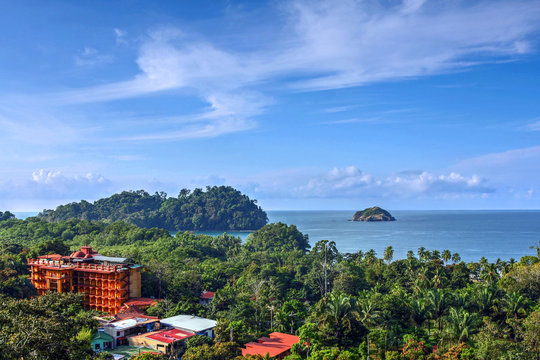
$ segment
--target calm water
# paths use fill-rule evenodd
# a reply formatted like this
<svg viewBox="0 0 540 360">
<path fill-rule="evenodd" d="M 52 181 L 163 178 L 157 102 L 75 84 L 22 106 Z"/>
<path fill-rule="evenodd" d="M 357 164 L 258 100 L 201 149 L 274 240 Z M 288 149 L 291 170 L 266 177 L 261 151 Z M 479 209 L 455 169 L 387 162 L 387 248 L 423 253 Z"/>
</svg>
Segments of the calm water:
<svg viewBox="0 0 540 360">
<path fill-rule="evenodd" d="M 288 224 L 295 224 L 299 230 L 308 235 L 312 245 L 318 241 L 325 239 L 335 241 L 339 250 L 345 252 L 366 251 L 373 248 L 381 257 L 386 246 L 392 246 L 394 250 L 394 258 L 404 258 L 409 249 L 416 251 L 421 245 L 429 250 L 442 250 L 447 249 L 459 253 L 464 261 L 477 261 L 482 255 L 494 262 L 498 257 L 504 260 L 512 258 L 518 259 L 522 256 L 535 254 L 535 250 L 529 248 L 540 243 L 540 211 L 391 211 L 398 221 L 378 223 L 348 221 L 355 211 L 267 211 L 270 222 L 282 222 Z M 248 231 L 228 233 L 245 239 L 251 232 Z M 37 213 L 16 213 L 17 217 L 22 218 Z M 203 232 L 209 235 L 218 235 L 223 232 Z"/>
<path fill-rule="evenodd" d="M 356 222 L 348 221 L 355 211 L 268 211 L 269 222 L 280 222 L 296 225 L 300 231 L 309 235 L 311 245 L 322 239 L 335 241 L 340 252 L 366 251 L 373 248 L 380 257 L 387 246 L 392 246 L 394 250 L 394 258 L 404 258 L 409 249 L 415 251 L 422 246 L 429 250 L 447 250 L 459 253 L 464 261 L 477 261 L 482 255 L 494 262 L 497 258 L 507 260 L 513 257 L 518 260 L 521 256 L 535 254 L 535 250 L 529 248 L 540 241 L 540 211 L 390 211 L 398 221 L 377 223 L 373 222 Z M 230 232 L 230 234 L 246 238 L 249 232 Z M 220 232 L 206 233 L 214 236 Z"/>
</svg>

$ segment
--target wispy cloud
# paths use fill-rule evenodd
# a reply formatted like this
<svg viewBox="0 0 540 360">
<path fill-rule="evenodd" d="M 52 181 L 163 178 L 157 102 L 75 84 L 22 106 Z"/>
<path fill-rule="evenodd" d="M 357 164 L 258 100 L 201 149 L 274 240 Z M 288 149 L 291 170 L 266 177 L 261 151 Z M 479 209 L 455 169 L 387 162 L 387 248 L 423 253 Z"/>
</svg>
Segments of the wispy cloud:
<svg viewBox="0 0 540 360">
<path fill-rule="evenodd" d="M 527 124 L 525 128 L 526 130 L 535 132 L 536 131 L 540 131 L 540 118 L 535 118 L 537 119 L 533 119 L 529 124 Z"/>
<path fill-rule="evenodd" d="M 540 146 L 530 146 L 532 147 L 513 149 L 505 151 L 486 154 L 462 160 L 452 166 L 453 171 L 469 173 L 472 172 L 480 174 L 489 178 L 492 183 L 522 192 L 532 188 L 540 188 L 540 180 L 538 176 L 540 172 Z"/>
<path fill-rule="evenodd" d="M 350 118 L 346 119 L 332 120 L 321 122 L 321 124 L 353 124 L 370 123 L 374 123 L 389 122 L 386 120 L 384 120 L 379 117 L 372 117 L 370 118 Z"/>
<path fill-rule="evenodd" d="M 501 152 L 488 154 L 475 157 L 464 160 L 458 163 L 457 166 L 462 167 L 473 167 L 502 166 L 515 163 L 518 161 L 528 161 L 540 159 L 540 146 L 531 146 L 533 147 L 514 149 Z"/>
<path fill-rule="evenodd" d="M 78 66 L 91 66 L 103 64 L 112 62 L 114 58 L 110 55 L 105 54 L 101 54 L 97 49 L 90 47 L 86 47 L 75 56 L 75 64 Z"/>
<path fill-rule="evenodd" d="M 268 42 L 261 42 L 257 36 L 246 35 L 244 39 L 250 46 L 241 48 L 220 46 L 208 39 L 190 35 L 177 28 L 167 27 L 151 31 L 141 44 L 137 61 L 140 72 L 130 79 L 93 87 L 77 89 L 45 96 L 44 100 L 60 105 L 111 101 L 178 89 L 207 101 L 213 111 L 200 115 L 208 121 L 201 125 L 187 125 L 168 135 L 162 134 L 130 136 L 130 140 L 174 140 L 198 137 L 211 137 L 249 129 L 256 125 L 253 118 L 264 110 L 268 101 L 257 101 L 248 107 L 238 105 L 238 93 L 249 93 L 252 97 L 267 98 L 266 85 L 273 82 L 275 87 L 305 91 L 344 88 L 378 82 L 391 81 L 463 70 L 482 63 L 513 59 L 532 50 L 531 37 L 540 27 L 540 4 L 536 1 L 480 1 L 473 4 L 466 1 L 437 1 L 407 0 L 397 4 L 388 4 L 349 0 L 335 2 L 295 0 L 283 7 L 287 21 L 268 21 L 275 31 L 275 38 Z M 124 30 L 114 29 L 117 41 L 123 41 L 127 35 Z M 90 57 L 97 55 L 89 47 L 80 54 Z M 217 108 L 228 108 L 220 117 Z"/>
<path fill-rule="evenodd" d="M 127 31 L 117 28 L 115 28 L 113 29 L 117 45 L 118 44 L 125 44 L 127 43 L 126 36 L 128 35 Z"/>
<path fill-rule="evenodd" d="M 323 112 L 328 113 L 335 113 L 347 111 L 355 108 L 357 106 L 355 105 L 345 105 L 347 106 L 342 106 L 327 108 L 323 110 Z"/>
</svg>

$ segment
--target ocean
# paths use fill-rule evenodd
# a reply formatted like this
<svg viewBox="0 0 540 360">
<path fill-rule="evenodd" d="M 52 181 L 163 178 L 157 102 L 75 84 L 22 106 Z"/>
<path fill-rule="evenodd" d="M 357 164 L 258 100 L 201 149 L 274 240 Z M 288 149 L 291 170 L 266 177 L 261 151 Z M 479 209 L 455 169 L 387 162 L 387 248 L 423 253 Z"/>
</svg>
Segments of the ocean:
<svg viewBox="0 0 540 360">
<path fill-rule="evenodd" d="M 416 252 L 419 247 L 424 247 L 428 250 L 448 250 L 459 253 L 463 261 L 478 261 L 483 255 L 490 261 L 495 261 L 498 257 L 502 260 L 517 259 L 526 255 L 534 255 L 537 250 L 529 248 L 540 244 L 540 210 L 432 211 L 390 211 L 397 221 L 391 222 L 356 222 L 350 221 L 355 211 L 267 211 L 270 222 L 280 222 L 296 225 L 301 232 L 308 234 L 311 245 L 320 240 L 333 240 L 341 253 L 375 250 L 380 257 L 388 245 L 394 248 L 394 259 L 405 258 L 408 250 Z M 251 231 L 232 232 L 228 234 L 240 236 L 244 241 Z M 34 216 L 37 213 L 16 213 L 17 217 Z M 203 232 L 209 235 L 220 235 L 221 231 Z"/>
<path fill-rule="evenodd" d="M 483 255 L 490 261 L 513 259 L 519 260 L 523 256 L 536 254 L 536 250 L 529 247 L 539 245 L 540 237 L 540 211 L 536 210 L 492 210 L 480 211 L 468 210 L 466 211 L 389 211 L 398 221 L 390 222 L 356 222 L 350 221 L 355 211 L 267 211 L 270 222 L 282 222 L 288 224 L 295 224 L 302 233 L 307 234 L 312 245 L 321 240 L 335 241 L 337 248 L 342 253 L 373 250 L 382 257 L 385 247 L 392 246 L 394 250 L 394 259 L 405 258 L 408 250 L 412 250 L 416 253 L 420 246 L 430 250 L 449 250 L 453 253 L 457 252 L 465 262 L 478 261 Z M 251 232 L 228 232 L 245 239 Z M 212 236 L 221 232 L 205 232 Z"/>
</svg>

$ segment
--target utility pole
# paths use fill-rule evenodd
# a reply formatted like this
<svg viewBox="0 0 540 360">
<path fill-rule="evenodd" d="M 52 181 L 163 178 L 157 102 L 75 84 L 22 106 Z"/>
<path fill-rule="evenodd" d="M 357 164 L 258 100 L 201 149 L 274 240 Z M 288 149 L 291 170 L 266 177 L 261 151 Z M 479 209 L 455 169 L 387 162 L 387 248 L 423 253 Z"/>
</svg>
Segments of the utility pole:
<svg viewBox="0 0 540 360">
<path fill-rule="evenodd" d="M 327 291 L 327 253 L 327 241 L 325 241 L 324 244 L 325 255 L 324 258 L 324 291 L 326 297 Z"/>
</svg>

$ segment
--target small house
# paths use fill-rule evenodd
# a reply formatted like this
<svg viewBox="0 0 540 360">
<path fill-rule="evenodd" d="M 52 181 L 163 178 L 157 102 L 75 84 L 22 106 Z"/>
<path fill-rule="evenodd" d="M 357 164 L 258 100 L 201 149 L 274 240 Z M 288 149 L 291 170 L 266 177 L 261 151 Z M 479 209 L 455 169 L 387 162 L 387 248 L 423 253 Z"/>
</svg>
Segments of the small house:
<svg viewBox="0 0 540 360">
<path fill-rule="evenodd" d="M 99 329 L 96 333 L 93 334 L 91 341 L 91 347 L 94 352 L 99 352 L 105 350 L 112 349 L 113 345 L 113 339 L 109 334 L 105 333 L 103 329 Z"/>
<path fill-rule="evenodd" d="M 128 339 L 130 346 L 141 346 L 153 349 L 164 354 L 173 354 L 181 347 L 183 342 L 190 337 L 195 335 L 195 333 L 185 331 L 176 329 L 165 329 L 143 334 L 129 337 Z"/>
<path fill-rule="evenodd" d="M 163 327 L 172 327 L 181 330 L 194 333 L 198 335 L 203 335 L 213 339 L 215 335 L 214 333 L 214 329 L 217 325 L 217 321 L 203 318 L 197 316 L 189 315 L 179 315 L 163 319 L 160 321 Z"/>
<path fill-rule="evenodd" d="M 242 351 L 242 356 L 251 355 L 258 355 L 274 357 L 278 359 L 282 359 L 289 354 L 293 344 L 298 343 L 300 339 L 298 336 L 276 332 L 272 332 L 268 337 L 259 338 L 257 342 L 252 342 L 245 344 L 245 347 Z"/>
</svg>

